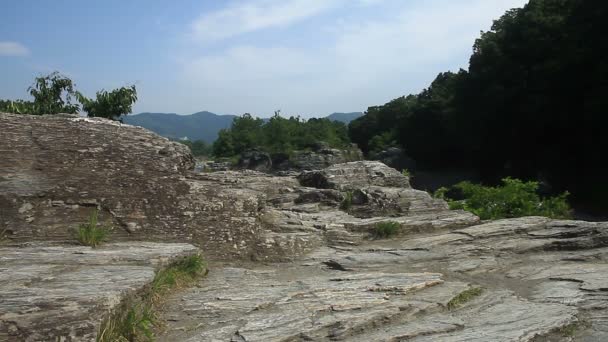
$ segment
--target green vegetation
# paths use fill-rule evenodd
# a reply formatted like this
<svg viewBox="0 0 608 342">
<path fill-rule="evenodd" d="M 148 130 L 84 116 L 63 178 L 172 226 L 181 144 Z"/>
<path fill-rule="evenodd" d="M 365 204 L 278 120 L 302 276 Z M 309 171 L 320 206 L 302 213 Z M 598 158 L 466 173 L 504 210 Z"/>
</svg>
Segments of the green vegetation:
<svg viewBox="0 0 608 342">
<path fill-rule="evenodd" d="M 477 297 L 482 294 L 483 290 L 482 288 L 470 288 L 460 293 L 449 301 L 447 304 L 447 308 L 450 310 L 453 310 L 472 300 L 473 298 Z"/>
<path fill-rule="evenodd" d="M 388 238 L 397 234 L 401 228 L 401 225 L 397 222 L 377 222 L 374 228 L 374 237 L 377 239 L 383 239 Z"/>
<path fill-rule="evenodd" d="M 88 223 L 81 224 L 76 231 L 75 236 L 79 243 L 83 245 L 88 246 L 95 247 L 102 243 L 107 237 L 110 232 L 111 227 L 107 226 L 98 226 L 98 211 L 96 208 L 91 215 Z"/>
<path fill-rule="evenodd" d="M 409 178 L 410 180 L 412 177 L 412 176 L 409 170 L 407 169 L 403 169 L 402 171 L 402 175 Z"/>
<path fill-rule="evenodd" d="M 224 129 L 219 132 L 218 138 L 213 145 L 213 154 L 217 157 L 229 157 L 240 154 L 245 151 L 253 148 L 257 148 L 270 153 L 281 153 L 288 154 L 295 150 L 303 150 L 312 148 L 322 141 L 326 143 L 331 147 L 342 148 L 349 146 L 350 141 L 348 137 L 346 126 L 342 123 L 325 119 L 312 119 L 306 120 L 293 116 L 288 119 L 281 116 L 278 110 L 268 121 L 259 118 L 255 118 L 248 114 L 235 118 L 230 129 Z"/>
<path fill-rule="evenodd" d="M 72 97 L 75 95 L 73 81 L 57 72 L 54 72 L 46 76 L 36 77 L 34 82 L 28 89 L 29 94 L 34 98 L 34 101 L 16 100 L 17 101 L 4 100 L 0 100 L 0 111 L 5 112 L 21 114 L 31 114 L 36 115 L 66 113 L 77 113 L 80 106 L 71 103 Z"/>
<path fill-rule="evenodd" d="M 341 201 L 340 206 L 339 206 L 341 210 L 346 211 L 347 211 L 352 207 L 353 197 L 353 193 L 352 191 L 348 191 L 345 195 L 343 200 Z"/>
<path fill-rule="evenodd" d="M 208 145 L 205 141 L 201 140 L 197 140 L 193 141 L 189 140 L 177 140 L 177 142 L 181 143 L 189 147 L 192 153 L 195 157 L 206 156 L 210 155 L 211 153 L 211 146 Z"/>
<path fill-rule="evenodd" d="M 516 179 L 504 178 L 502 186 L 488 187 L 467 182 L 462 182 L 453 186 L 453 190 L 460 191 L 464 199 L 460 200 L 454 200 L 447 197 L 450 189 L 444 188 L 438 189 L 433 196 L 446 199 L 450 205 L 450 209 L 463 209 L 471 212 L 483 219 L 496 219 L 529 216 L 544 216 L 554 218 L 570 218 L 571 210 L 566 200 L 568 193 L 566 192 L 558 196 L 547 198 L 542 198 L 537 194 L 538 182 L 525 182 Z"/>
<path fill-rule="evenodd" d="M 151 285 L 145 290 L 140 299 L 136 301 L 132 299 L 126 302 L 102 322 L 97 338 L 97 342 L 107 342 L 124 341 L 128 342 L 139 341 L 152 341 L 154 337 L 154 329 L 160 327 L 161 323 L 158 318 L 157 311 L 162 302 L 163 296 L 172 291 L 192 284 L 206 272 L 206 265 L 200 255 L 193 255 L 184 258 L 157 272 Z"/>
<path fill-rule="evenodd" d="M 605 33 L 608 2 L 594 2 L 575 0 L 531 0 L 523 8 L 509 10 L 475 41 L 468 70 L 440 73 L 428 87 L 418 94 L 400 97 L 380 106 L 369 107 L 364 116 L 351 122 L 349 126 L 349 137 L 367 154 L 395 144 L 400 145 L 419 165 L 431 170 L 458 168 L 477 171 L 484 183 L 495 185 L 507 176 L 528 180 L 544 179 L 557 194 L 570 189 L 574 200 L 594 205 L 603 204 L 602 213 L 608 205 L 608 182 L 603 181 L 608 154 L 604 153 L 608 137 L 603 131 L 608 121 L 605 110 L 608 106 L 605 83 L 608 76 L 608 59 Z"/>
<path fill-rule="evenodd" d="M 71 79 L 57 72 L 54 72 L 46 76 L 36 77 L 33 85 L 28 88 L 29 94 L 33 97 L 33 101 L 19 100 L 0 100 L 0 112 L 37 115 L 67 113 L 76 114 L 80 109 L 80 105 L 71 102 L 74 96 L 82 105 L 82 110 L 92 117 L 103 117 L 119 121 L 121 116 L 131 113 L 133 104 L 138 100 L 135 86 L 124 87 L 108 92 L 104 90 L 97 92 L 95 100 L 89 99 L 76 90 Z"/>
<path fill-rule="evenodd" d="M 122 87 L 109 92 L 102 90 L 97 92 L 95 101 L 86 97 L 79 92 L 74 93 L 78 100 L 82 105 L 82 110 L 86 112 L 89 117 L 101 117 L 115 120 L 119 120 L 121 116 L 132 112 L 132 106 L 137 100 L 137 92 L 135 86 L 134 85 L 127 87 Z"/>
</svg>

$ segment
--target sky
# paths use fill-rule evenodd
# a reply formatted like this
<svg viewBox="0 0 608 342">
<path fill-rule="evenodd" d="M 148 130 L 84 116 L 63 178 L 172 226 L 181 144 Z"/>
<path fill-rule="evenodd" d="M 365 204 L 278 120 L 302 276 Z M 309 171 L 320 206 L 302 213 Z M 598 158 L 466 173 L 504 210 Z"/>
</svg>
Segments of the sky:
<svg viewBox="0 0 608 342">
<path fill-rule="evenodd" d="M 188 114 L 205 110 L 220 114 L 240 114 L 248 112 L 261 117 L 269 117 L 276 109 L 289 115 L 322 116 L 335 112 L 365 111 L 369 106 L 380 105 L 400 96 L 418 92 L 427 87 L 439 72 L 466 69 L 475 39 L 508 9 L 525 5 L 527 0 L 182 0 L 115 0 L 93 1 L 71 0 L 40 1 L 36 0 L 0 1 L 0 99 L 28 98 L 27 89 L 35 77 L 58 71 L 71 78 L 81 92 L 91 97 L 100 89 L 109 90 L 135 83 L 139 97 L 133 112 L 162 112 Z"/>
</svg>

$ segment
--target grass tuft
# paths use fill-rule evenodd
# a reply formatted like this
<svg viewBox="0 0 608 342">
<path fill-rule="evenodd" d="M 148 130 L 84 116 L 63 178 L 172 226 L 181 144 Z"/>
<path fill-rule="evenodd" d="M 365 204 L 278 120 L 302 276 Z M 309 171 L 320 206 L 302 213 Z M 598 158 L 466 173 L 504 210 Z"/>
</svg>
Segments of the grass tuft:
<svg viewBox="0 0 608 342">
<path fill-rule="evenodd" d="M 102 322 L 97 338 L 97 342 L 116 342 L 153 341 L 155 328 L 159 328 L 161 324 L 156 311 L 161 304 L 163 296 L 176 289 L 193 284 L 197 279 L 206 274 L 206 264 L 200 255 L 192 255 L 178 260 L 167 267 L 157 272 L 151 284 L 138 302 L 132 300 L 125 303 Z"/>
<path fill-rule="evenodd" d="M 346 192 L 346 193 L 344 198 L 340 204 L 340 209 L 344 211 L 345 211 L 349 210 L 352 206 L 353 200 L 353 192 L 351 191 Z"/>
<path fill-rule="evenodd" d="M 110 232 L 111 228 L 110 226 L 98 226 L 98 211 L 99 210 L 95 209 L 89 218 L 89 222 L 85 224 L 81 224 L 76 231 L 75 237 L 81 245 L 95 247 L 105 241 Z"/>
<path fill-rule="evenodd" d="M 460 293 L 449 301 L 447 304 L 447 308 L 450 310 L 453 310 L 468 302 L 479 295 L 483 292 L 483 288 L 471 288 L 464 291 Z"/>
<path fill-rule="evenodd" d="M 396 222 L 379 222 L 375 224 L 374 233 L 374 237 L 378 239 L 381 239 L 388 238 L 397 234 L 401 228 L 401 227 L 400 223 Z"/>
</svg>

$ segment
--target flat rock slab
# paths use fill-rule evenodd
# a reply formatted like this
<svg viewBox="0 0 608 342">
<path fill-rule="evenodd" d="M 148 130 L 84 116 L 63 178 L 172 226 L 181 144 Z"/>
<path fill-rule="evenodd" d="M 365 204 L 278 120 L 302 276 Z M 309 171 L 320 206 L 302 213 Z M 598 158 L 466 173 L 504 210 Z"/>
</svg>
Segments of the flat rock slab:
<svg viewBox="0 0 608 342">
<path fill-rule="evenodd" d="M 100 324 L 106 314 L 120 303 L 126 296 L 131 295 L 152 281 L 156 270 L 178 258 L 199 253 L 198 248 L 188 244 L 166 243 L 133 242 L 109 244 L 95 249 L 81 246 L 55 246 L 33 245 L 22 247 L 8 247 L 0 248 L 0 341 L 46 341 L 51 340 L 94 341 Z"/>
</svg>

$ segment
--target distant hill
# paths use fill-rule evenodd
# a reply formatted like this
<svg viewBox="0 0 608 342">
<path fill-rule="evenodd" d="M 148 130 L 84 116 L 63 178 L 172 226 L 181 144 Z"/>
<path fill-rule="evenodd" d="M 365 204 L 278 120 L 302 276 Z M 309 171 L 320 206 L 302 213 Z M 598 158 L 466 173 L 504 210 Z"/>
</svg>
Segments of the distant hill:
<svg viewBox="0 0 608 342">
<path fill-rule="evenodd" d="M 218 131 L 224 128 L 229 128 L 235 116 L 233 115 L 220 115 L 205 111 L 189 115 L 183 115 L 163 113 L 142 113 L 135 115 L 130 115 L 123 118 L 124 123 L 143 127 L 155 132 L 163 136 L 174 139 L 182 139 L 186 137 L 191 140 L 203 140 L 209 143 L 213 142 L 217 137 Z"/>
<path fill-rule="evenodd" d="M 215 141 L 219 130 L 230 127 L 235 115 L 220 115 L 205 111 L 187 115 L 180 115 L 173 113 L 143 113 L 125 116 L 122 118 L 124 123 L 143 127 L 155 132 L 160 135 L 174 139 L 180 139 L 187 138 L 191 140 L 203 140 L 208 143 Z M 334 113 L 326 117 L 332 120 L 343 122 L 347 124 L 351 121 L 363 115 L 364 113 L 355 112 L 351 113 Z"/>
<path fill-rule="evenodd" d="M 348 124 L 353 120 L 354 120 L 364 115 L 363 113 L 359 112 L 352 112 L 348 113 L 336 113 L 330 114 L 327 118 L 334 121 L 339 121 Z"/>
</svg>

